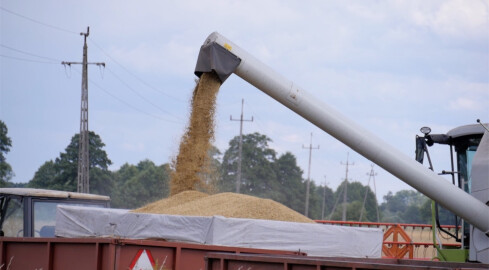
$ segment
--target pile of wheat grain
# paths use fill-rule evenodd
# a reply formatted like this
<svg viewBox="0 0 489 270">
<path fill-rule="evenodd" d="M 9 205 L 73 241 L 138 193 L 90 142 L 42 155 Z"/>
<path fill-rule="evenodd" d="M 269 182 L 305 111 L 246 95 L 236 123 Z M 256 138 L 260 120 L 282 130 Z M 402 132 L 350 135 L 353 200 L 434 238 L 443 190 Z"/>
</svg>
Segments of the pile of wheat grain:
<svg viewBox="0 0 489 270">
<path fill-rule="evenodd" d="M 174 162 L 174 170 L 171 175 L 170 188 L 170 194 L 175 195 L 183 191 L 194 190 L 202 183 L 201 178 L 207 173 L 206 169 L 209 162 L 208 154 L 207 154 L 214 136 L 214 118 L 216 98 L 221 82 L 215 73 L 203 73 L 193 92 L 191 108 L 190 123 L 180 142 L 179 152 Z"/>
<path fill-rule="evenodd" d="M 287 221 L 297 222 L 314 223 L 314 221 L 291 209 L 279 203 L 269 199 L 263 199 L 247 195 L 232 193 L 221 193 L 213 195 L 209 195 L 196 191 L 184 191 L 174 196 L 154 202 L 132 212 L 145 213 L 178 215 L 199 216 L 211 216 L 218 215 L 226 217 L 260 219 Z"/>
</svg>

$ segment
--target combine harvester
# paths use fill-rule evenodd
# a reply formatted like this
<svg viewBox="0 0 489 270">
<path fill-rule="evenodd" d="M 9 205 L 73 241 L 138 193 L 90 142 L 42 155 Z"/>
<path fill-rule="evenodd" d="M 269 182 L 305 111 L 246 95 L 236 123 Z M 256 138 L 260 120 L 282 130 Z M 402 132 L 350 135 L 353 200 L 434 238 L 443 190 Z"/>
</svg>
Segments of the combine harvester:
<svg viewBox="0 0 489 270">
<path fill-rule="evenodd" d="M 233 73 L 240 77 L 287 107 L 354 150 L 452 212 L 471 225 L 466 229 L 470 235 L 470 260 L 489 264 L 489 134 L 487 130 L 481 131 L 484 135 L 480 142 L 479 149 L 473 157 L 471 180 L 472 189 L 470 194 L 450 183 L 415 160 L 408 157 L 327 105 L 312 96 L 299 86 L 283 77 L 238 46 L 215 31 L 206 40 L 201 48 L 196 66 L 195 73 L 198 77 L 205 72 L 216 72 L 223 83 Z M 436 143 L 452 144 L 450 135 L 429 136 L 429 130 L 423 129 L 425 135 L 422 139 L 432 146 L 434 138 Z M 459 130 L 451 133 L 462 145 L 466 135 L 472 135 L 474 128 L 468 134 L 466 127 L 463 132 Z M 478 146 L 471 145 L 472 149 Z"/>
<path fill-rule="evenodd" d="M 127 210 L 74 206 L 65 205 L 101 201 L 104 207 L 108 205 L 107 198 L 82 198 L 67 192 L 54 194 L 36 191 L 0 190 L 0 233 L 7 233 L 7 220 L 12 219 L 11 234 L 0 238 L 0 269 L 125 269 L 221 270 L 300 269 L 487 269 L 489 265 L 489 208 L 486 204 L 489 199 L 489 132 L 485 132 L 473 160 L 472 175 L 472 196 L 451 184 L 418 162 L 407 157 L 307 93 L 298 86 L 282 77 L 218 33 L 212 33 L 201 48 L 195 72 L 198 76 L 205 72 L 216 72 L 223 83 L 233 72 L 317 126 L 453 212 L 470 224 L 470 260 L 477 263 L 435 262 L 381 258 L 382 232 L 379 228 L 351 228 L 328 225 L 259 220 L 206 217 L 176 216 L 132 213 Z M 35 203 L 59 203 L 56 212 L 56 223 L 36 223 L 36 216 L 41 214 Z M 431 143 L 427 133 L 423 141 Z M 46 237 L 54 232 L 56 237 Z"/>
</svg>

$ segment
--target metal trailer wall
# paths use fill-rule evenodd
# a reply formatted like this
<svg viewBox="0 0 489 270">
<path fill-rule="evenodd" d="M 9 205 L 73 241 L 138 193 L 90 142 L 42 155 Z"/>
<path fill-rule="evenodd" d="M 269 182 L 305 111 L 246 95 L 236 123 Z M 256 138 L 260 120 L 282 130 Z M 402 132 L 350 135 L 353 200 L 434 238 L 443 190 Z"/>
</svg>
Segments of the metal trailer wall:
<svg viewBox="0 0 489 270">
<path fill-rule="evenodd" d="M 419 270 L 426 269 L 489 269 L 489 264 L 463 263 L 441 262 L 408 260 L 388 259 L 375 259 L 324 257 L 311 257 L 288 255 L 231 254 L 217 253 L 209 253 L 206 257 L 206 270 L 244 270 L 248 269 L 259 270 L 320 270 L 333 269 L 337 270 L 344 269 L 390 269 L 414 269 Z"/>
<path fill-rule="evenodd" d="M 135 240 L 108 238 L 14 238 L 6 237 L 0 239 L 0 269 L 11 269 L 78 270 L 130 270 L 130 266 L 140 250 L 144 249 L 150 252 L 159 269 L 169 270 L 204 269 L 205 265 L 204 256 L 210 252 L 263 254 L 298 254 L 293 252 L 218 246 L 152 240 Z"/>
</svg>

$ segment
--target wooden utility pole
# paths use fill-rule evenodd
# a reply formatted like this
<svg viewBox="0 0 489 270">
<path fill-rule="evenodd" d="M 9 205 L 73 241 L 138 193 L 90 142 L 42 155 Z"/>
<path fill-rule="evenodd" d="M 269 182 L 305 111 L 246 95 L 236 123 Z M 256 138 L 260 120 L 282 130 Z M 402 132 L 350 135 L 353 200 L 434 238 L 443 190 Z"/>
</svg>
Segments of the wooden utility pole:
<svg viewBox="0 0 489 270">
<path fill-rule="evenodd" d="M 63 65 L 82 64 L 82 76 L 81 99 L 80 128 L 78 161 L 77 192 L 84 193 L 89 193 L 89 140 L 88 117 L 88 74 L 87 70 L 89 64 L 92 64 L 105 67 L 105 63 L 89 63 L 87 60 L 87 38 L 89 35 L 89 27 L 87 27 L 87 33 L 80 33 L 80 35 L 84 36 L 83 57 L 82 62 L 62 62 Z"/>
<path fill-rule="evenodd" d="M 310 143 L 309 147 L 305 147 L 303 144 L 303 149 L 309 149 L 309 158 L 308 171 L 308 175 L 306 187 L 306 191 L 305 208 L 305 214 L 304 214 L 307 218 L 308 214 L 309 202 L 310 177 L 311 167 L 311 160 L 312 150 L 315 149 L 319 149 L 319 144 L 317 147 L 313 147 L 312 144 L 312 132 L 310 138 Z"/>
<path fill-rule="evenodd" d="M 244 99 L 242 99 L 241 114 L 240 119 L 233 119 L 231 115 L 229 120 L 234 121 L 240 121 L 240 133 L 239 140 L 238 167 L 237 171 L 236 188 L 236 193 L 240 193 L 241 179 L 241 173 L 242 153 L 242 136 L 243 122 L 246 121 L 253 122 L 253 118 L 252 116 L 250 120 L 245 120 L 243 119 L 243 115 Z"/>
<path fill-rule="evenodd" d="M 354 165 L 354 163 L 349 163 L 349 154 L 347 151 L 347 160 L 345 164 L 344 165 L 341 161 L 341 164 L 346 166 L 345 179 L 345 184 L 343 194 L 343 208 L 342 217 L 342 221 L 346 221 L 347 205 L 347 194 L 348 176 L 348 169 L 350 165 Z"/>
</svg>

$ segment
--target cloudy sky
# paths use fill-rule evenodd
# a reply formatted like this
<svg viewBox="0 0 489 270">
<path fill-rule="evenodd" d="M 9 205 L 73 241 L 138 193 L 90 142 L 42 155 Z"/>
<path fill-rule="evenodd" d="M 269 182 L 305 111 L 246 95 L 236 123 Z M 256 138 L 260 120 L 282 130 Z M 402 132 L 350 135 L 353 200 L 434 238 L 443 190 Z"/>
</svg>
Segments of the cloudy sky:
<svg viewBox="0 0 489 270">
<path fill-rule="evenodd" d="M 200 47 L 210 33 L 218 31 L 285 77 L 301 86 L 317 98 L 333 107 L 405 154 L 414 158 L 414 138 L 421 126 L 430 126 L 434 133 L 444 133 L 457 126 L 474 123 L 479 118 L 489 123 L 489 0 L 409 1 L 109 1 L 0 0 L 0 119 L 6 123 L 13 143 L 7 158 L 15 173 L 12 182 L 28 182 L 43 163 L 56 158 L 68 145 L 72 136 L 79 132 L 81 75 L 81 66 L 64 67 L 60 61 L 82 61 L 83 37 L 79 35 L 90 26 L 88 45 L 88 62 L 106 62 L 105 70 L 93 65 L 89 66 L 89 128 L 99 134 L 106 145 L 105 149 L 113 163 L 110 170 L 116 170 L 125 163 L 136 164 L 145 158 L 160 164 L 168 162 L 178 151 L 179 138 L 183 134 L 189 113 L 189 99 L 195 83 L 194 68 Z M 306 178 L 309 151 L 302 146 L 309 146 L 312 132 L 312 147 L 321 147 L 312 152 L 311 178 L 319 184 L 327 183 L 334 190 L 345 176 L 345 164 L 348 152 L 350 161 L 349 179 L 367 184 L 372 163 L 238 77 L 233 75 L 222 86 L 218 96 L 215 146 L 224 152 L 230 140 L 239 134 L 239 122 L 230 121 L 230 117 L 239 118 L 243 98 L 245 120 L 253 117 L 255 121 L 244 123 L 244 133 L 259 132 L 273 139 L 271 145 L 279 154 L 289 151 L 295 155 Z M 378 197 L 410 187 L 378 167 L 374 166 Z M 431 149 L 437 172 L 448 168 L 448 149 L 440 146 Z"/>
</svg>

